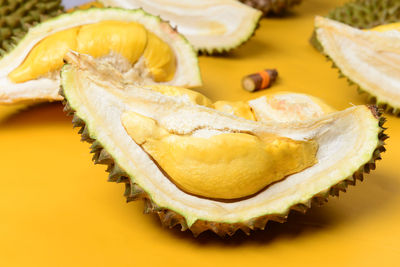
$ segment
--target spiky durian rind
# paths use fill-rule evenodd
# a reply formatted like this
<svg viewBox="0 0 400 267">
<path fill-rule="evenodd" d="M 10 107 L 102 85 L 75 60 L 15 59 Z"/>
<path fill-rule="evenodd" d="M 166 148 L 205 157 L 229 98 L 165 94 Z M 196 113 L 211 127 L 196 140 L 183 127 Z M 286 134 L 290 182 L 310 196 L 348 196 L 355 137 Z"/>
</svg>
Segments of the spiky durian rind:
<svg viewBox="0 0 400 267">
<path fill-rule="evenodd" d="M 10 52 L 25 34 L 31 26 L 35 25 L 51 17 L 57 16 L 63 12 L 63 8 L 61 5 L 61 0 L 30 0 L 26 1 L 14 0 L 9 0 L 7 1 L 0 1 L 0 58 L 5 54 Z"/>
<path fill-rule="evenodd" d="M 329 196 L 339 196 L 340 191 L 345 192 L 348 185 L 355 185 L 357 180 L 363 181 L 363 173 L 368 173 L 375 168 L 375 161 L 382 159 L 380 154 L 385 151 L 384 142 L 388 137 L 384 132 L 385 128 L 382 126 L 386 120 L 376 106 L 368 106 L 372 113 L 379 123 L 380 131 L 378 135 L 379 141 L 370 160 L 349 177 L 345 177 L 342 181 L 332 186 L 328 189 L 313 195 L 308 201 L 290 206 L 284 214 L 269 214 L 256 217 L 244 222 L 233 223 L 229 223 L 198 220 L 189 227 L 184 217 L 178 213 L 172 210 L 158 206 L 144 190 L 130 179 L 128 174 L 121 168 L 107 151 L 103 147 L 101 143 L 92 138 L 85 121 L 78 117 L 68 103 L 64 96 L 62 87 L 59 92 L 64 98 L 63 103 L 66 114 L 73 117 L 72 121 L 74 127 L 80 127 L 81 141 L 85 141 L 91 144 L 91 153 L 93 153 L 93 160 L 95 164 L 102 164 L 107 165 L 106 171 L 109 172 L 109 181 L 119 183 L 125 183 L 125 191 L 124 195 L 128 202 L 139 199 L 143 199 L 145 203 L 144 213 L 156 213 L 159 217 L 163 226 L 170 228 L 180 225 L 181 231 L 190 230 L 195 237 L 206 230 L 210 230 L 220 236 L 231 236 L 240 229 L 249 236 L 251 230 L 264 229 L 268 221 L 285 222 L 290 211 L 293 210 L 305 213 L 313 205 L 321 205 L 326 202 Z"/>
<path fill-rule="evenodd" d="M 262 11 L 265 16 L 270 15 L 282 15 L 294 6 L 299 4 L 303 1 L 301 0 L 240 0 L 241 2 L 259 10 Z"/>
<path fill-rule="evenodd" d="M 395 22 L 400 20 L 400 0 L 354 0 L 332 10 L 326 17 L 360 29 L 366 29 L 389 23 Z M 322 52 L 323 50 L 321 45 L 316 37 L 316 31 L 314 30 L 311 39 L 310 37 L 310 42 L 318 51 Z"/>
</svg>

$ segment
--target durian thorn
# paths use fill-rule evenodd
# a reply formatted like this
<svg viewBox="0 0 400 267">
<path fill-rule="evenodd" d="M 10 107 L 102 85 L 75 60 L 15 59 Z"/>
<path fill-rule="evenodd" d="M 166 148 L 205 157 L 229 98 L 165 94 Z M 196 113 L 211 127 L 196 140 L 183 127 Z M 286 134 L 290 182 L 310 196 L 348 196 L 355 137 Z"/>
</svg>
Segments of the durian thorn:
<svg viewBox="0 0 400 267">
<path fill-rule="evenodd" d="M 95 164 L 100 164 L 107 165 L 113 163 L 113 160 L 110 154 L 104 149 L 102 149 L 99 154 L 97 158 L 96 160 L 95 158 Z"/>
</svg>

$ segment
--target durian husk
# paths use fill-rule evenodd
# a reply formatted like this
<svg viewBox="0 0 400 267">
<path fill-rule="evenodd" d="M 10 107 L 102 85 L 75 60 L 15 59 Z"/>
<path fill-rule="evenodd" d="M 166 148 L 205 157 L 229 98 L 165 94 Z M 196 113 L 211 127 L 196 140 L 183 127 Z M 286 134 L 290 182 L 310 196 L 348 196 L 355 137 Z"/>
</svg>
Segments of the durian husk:
<svg viewBox="0 0 400 267">
<path fill-rule="evenodd" d="M 42 22 L 49 18 L 59 15 L 63 12 L 63 8 L 61 4 L 61 0 L 26 0 L 28 1 L 20 0 L 0 0 L 0 58 L 6 53 L 10 52 L 13 48 L 25 34 L 30 27 Z"/>
<path fill-rule="evenodd" d="M 299 4 L 303 1 L 301 0 L 240 0 L 241 2 L 259 10 L 263 12 L 264 16 L 273 15 L 282 15 L 285 13 L 294 6 Z"/>
<path fill-rule="evenodd" d="M 377 26 L 400 21 L 400 0 L 354 0 L 332 10 L 326 17 L 360 29 L 369 29 Z M 400 116 L 400 107 L 393 107 L 384 102 L 379 102 L 375 96 L 369 93 L 356 83 L 352 81 L 350 77 L 344 75 L 334 62 L 329 56 L 325 55 L 327 59 L 332 62 L 332 68 L 338 69 L 339 74 L 339 78 L 346 78 L 349 85 L 356 85 L 358 93 L 367 95 L 367 101 L 372 104 L 376 105 L 385 112 L 394 114 L 396 116 Z M 317 38 L 315 28 L 310 39 L 310 44 L 320 52 L 323 53 L 323 49 Z"/>
<path fill-rule="evenodd" d="M 383 132 L 387 129 L 382 126 L 386 120 L 378 108 L 373 105 L 368 106 L 374 116 L 379 122 L 380 132 L 378 136 L 379 142 L 370 160 L 350 176 L 345 178 L 340 182 L 332 186 L 328 189 L 320 192 L 311 197 L 307 202 L 298 204 L 291 206 L 288 212 L 283 214 L 273 214 L 256 217 L 244 222 L 232 224 L 202 220 L 198 220 L 189 228 L 184 217 L 172 210 L 160 207 L 152 201 L 149 195 L 137 184 L 132 182 L 127 173 L 120 167 L 109 153 L 103 147 L 101 143 L 90 137 L 90 133 L 84 121 L 75 114 L 75 110 L 72 109 L 66 99 L 61 86 L 60 93 L 64 98 L 62 102 L 64 106 L 64 111 L 67 115 L 72 116 L 73 127 L 80 127 L 78 134 L 81 134 L 81 140 L 91 144 L 91 153 L 93 153 L 93 160 L 95 164 L 99 164 L 108 165 L 106 170 L 109 174 L 108 182 L 125 183 L 125 190 L 124 195 L 128 202 L 141 199 L 144 200 L 145 205 L 144 210 L 145 214 L 153 213 L 157 214 L 163 226 L 169 228 L 173 228 L 178 225 L 182 231 L 190 230 L 196 238 L 202 232 L 209 230 L 222 237 L 231 236 L 239 230 L 243 231 L 248 236 L 252 230 L 264 230 L 268 221 L 273 221 L 282 223 L 286 221 L 291 209 L 303 213 L 315 205 L 319 206 L 327 202 L 329 196 L 339 196 L 339 192 L 346 192 L 348 185 L 355 185 L 357 180 L 363 181 L 363 174 L 375 169 L 375 162 L 381 159 L 380 154 L 385 151 L 385 140 L 389 137 Z"/>
</svg>

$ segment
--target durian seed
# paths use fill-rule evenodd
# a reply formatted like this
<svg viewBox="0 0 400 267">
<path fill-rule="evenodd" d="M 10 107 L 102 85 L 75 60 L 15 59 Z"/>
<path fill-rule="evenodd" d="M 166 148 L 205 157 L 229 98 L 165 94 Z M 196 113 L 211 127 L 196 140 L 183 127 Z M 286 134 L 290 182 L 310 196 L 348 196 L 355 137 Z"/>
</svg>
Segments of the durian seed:
<svg viewBox="0 0 400 267">
<path fill-rule="evenodd" d="M 268 88 L 274 83 L 278 75 L 278 72 L 274 69 L 266 69 L 259 72 L 252 74 L 248 75 L 242 79 L 242 87 L 246 90 L 250 92 L 252 92 L 263 89 Z"/>
</svg>

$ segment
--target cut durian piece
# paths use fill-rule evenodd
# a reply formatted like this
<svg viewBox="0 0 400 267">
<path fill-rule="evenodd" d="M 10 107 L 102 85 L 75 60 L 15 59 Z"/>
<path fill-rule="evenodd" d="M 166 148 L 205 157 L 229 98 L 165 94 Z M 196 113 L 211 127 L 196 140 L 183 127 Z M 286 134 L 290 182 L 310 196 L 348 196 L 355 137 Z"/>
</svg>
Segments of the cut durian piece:
<svg viewBox="0 0 400 267">
<path fill-rule="evenodd" d="M 169 21 L 173 26 L 177 27 L 179 32 L 184 35 L 195 48 L 196 50 L 211 54 L 215 52 L 221 53 L 230 50 L 239 46 L 248 40 L 254 33 L 258 25 L 262 13 L 235 0 L 204 0 L 200 1 L 184 0 L 155 0 L 151 1 L 141 0 L 99 0 L 106 6 L 119 7 L 131 9 L 142 8 L 151 14 L 158 15 L 163 19 Z"/>
<path fill-rule="evenodd" d="M 4 56 L 0 61 L 0 103 L 7 104 L 25 102 L 62 100 L 58 93 L 60 83 L 58 74 L 63 63 L 63 55 L 70 50 L 74 50 L 95 56 L 98 62 L 106 62 L 111 65 L 117 66 L 127 82 L 153 84 L 158 83 L 191 87 L 200 85 L 201 81 L 197 57 L 191 45 L 167 23 L 141 10 L 125 10 L 117 8 L 101 9 L 94 8 L 87 10 L 64 14 L 31 28 L 28 33 L 11 52 Z"/>
<path fill-rule="evenodd" d="M 264 13 L 264 15 L 281 15 L 285 13 L 294 6 L 299 4 L 303 1 L 301 0 L 239 0 L 242 2 L 254 8 L 258 9 Z"/>
<path fill-rule="evenodd" d="M 288 213 L 291 209 L 304 211 L 313 203 L 323 202 L 330 194 L 336 195 L 350 184 L 354 184 L 356 179 L 362 179 L 362 173 L 375 168 L 375 160 L 380 158 L 379 154 L 384 150 L 383 141 L 386 137 L 382 127 L 384 120 L 374 106 L 353 106 L 343 111 L 333 112 L 303 121 L 279 122 L 273 120 L 264 122 L 248 120 L 213 108 L 209 106 L 196 104 L 193 96 L 181 90 L 166 89 L 166 94 L 161 93 L 163 89 L 154 90 L 146 87 L 126 84 L 116 76 L 105 74 L 118 72 L 117 70 L 99 71 L 88 56 L 69 53 L 66 58 L 70 64 L 64 66 L 61 73 L 62 91 L 65 98 L 65 109 L 68 115 L 74 115 L 73 124 L 81 128 L 82 139 L 91 143 L 95 163 L 108 165 L 109 180 L 126 183 L 125 194 L 128 200 L 145 199 L 145 213 L 153 212 L 158 214 L 163 224 L 169 228 L 180 225 L 182 230 L 190 229 L 196 236 L 206 230 L 211 230 L 221 236 L 232 235 L 239 229 L 248 234 L 252 229 L 264 229 L 268 220 L 285 221 Z M 312 160 L 311 166 L 273 183 L 254 194 L 228 200 L 202 196 L 189 191 L 187 187 L 176 183 L 162 167 L 152 155 L 154 151 L 147 150 L 143 146 L 152 138 L 172 135 L 178 138 L 199 138 L 203 140 L 235 134 L 249 135 L 259 138 L 264 136 L 274 141 L 285 139 L 289 145 L 293 142 L 312 148 L 313 143 L 319 147 L 314 157 L 315 150 L 311 150 L 299 158 Z M 204 157 L 195 159 L 203 164 L 215 162 L 212 149 Z M 226 155 L 243 159 L 240 153 L 226 149 Z M 158 154 L 166 158 L 172 153 L 172 149 Z M 213 191 L 214 184 L 205 191 Z M 236 168 L 235 162 L 231 161 L 231 167 Z M 229 141 L 229 145 L 235 142 L 234 138 Z M 144 123 L 136 128 L 136 123 Z M 185 168 L 196 167 L 179 165 Z M 286 162 L 277 162 L 277 166 Z M 190 172 L 185 179 L 190 179 Z M 191 153 L 190 158 L 197 156 Z"/>
<path fill-rule="evenodd" d="M 316 35 L 323 49 L 323 53 L 329 57 L 340 71 L 342 75 L 347 77 L 351 82 L 358 85 L 360 91 L 367 92 L 376 103 L 397 115 L 400 111 L 400 31 L 392 29 L 397 25 L 389 25 L 383 28 L 376 30 L 360 30 L 336 21 L 321 17 L 317 17 L 315 21 Z"/>
<path fill-rule="evenodd" d="M 352 0 L 342 6 L 336 8 L 330 12 L 327 16 L 329 18 L 360 29 L 369 29 L 377 26 L 396 22 L 400 20 L 400 5 L 398 0 Z M 316 38 L 314 31 L 310 41 L 313 46 L 320 51 L 323 50 Z"/>
<path fill-rule="evenodd" d="M 43 21 L 51 17 L 53 17 L 59 14 L 63 11 L 60 0 L 29 0 L 25 1 L 15 0 L 0 1 L 0 56 L 2 56 L 13 48 L 27 31 L 30 26 Z"/>
</svg>

